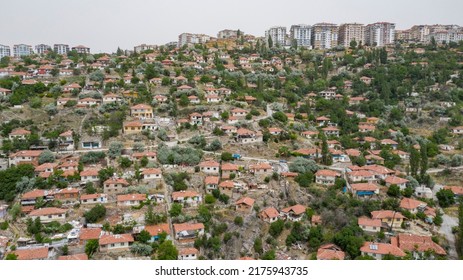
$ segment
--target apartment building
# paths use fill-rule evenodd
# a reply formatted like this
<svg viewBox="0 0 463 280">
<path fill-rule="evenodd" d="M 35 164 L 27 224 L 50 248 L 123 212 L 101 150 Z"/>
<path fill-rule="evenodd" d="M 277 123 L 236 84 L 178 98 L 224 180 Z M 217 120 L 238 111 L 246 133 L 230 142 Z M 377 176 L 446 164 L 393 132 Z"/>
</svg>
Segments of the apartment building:
<svg viewBox="0 0 463 280">
<path fill-rule="evenodd" d="M 203 34 L 202 34 L 183 33 L 179 35 L 178 44 L 179 47 L 181 47 L 185 45 L 198 44 L 202 44 L 207 42 L 211 40 L 211 36 Z"/>
<path fill-rule="evenodd" d="M 90 54 L 90 48 L 87 47 L 82 45 L 77 45 L 79 46 L 72 47 L 72 51 L 75 51 L 80 54 Z"/>
<path fill-rule="evenodd" d="M 410 30 L 410 39 L 411 41 L 420 42 L 425 42 L 427 37 L 430 33 L 431 30 L 429 26 L 427 25 L 414 25 Z"/>
<path fill-rule="evenodd" d="M 139 53 L 149 50 L 153 50 L 157 49 L 157 45 L 150 45 L 146 44 L 142 44 L 134 47 L 134 52 Z"/>
<path fill-rule="evenodd" d="M 330 49 L 336 47 L 338 43 L 338 27 L 336 24 L 328 23 L 318 23 L 312 26 L 311 42 L 314 49 Z"/>
<path fill-rule="evenodd" d="M 69 46 L 70 45 L 64 44 L 54 44 L 53 48 L 54 52 L 60 55 L 63 55 L 68 53 L 70 49 Z"/>
<path fill-rule="evenodd" d="M 365 29 L 365 44 L 371 46 L 382 47 L 386 45 L 394 43 L 395 35 L 395 24 L 387 22 L 378 22 L 371 24 L 367 25 Z"/>
<path fill-rule="evenodd" d="M 2 45 L 0 45 L 0 59 L 4 57 L 11 56 L 11 51 L 10 46 Z"/>
<path fill-rule="evenodd" d="M 236 38 L 240 35 L 244 34 L 242 31 L 236 30 L 225 29 L 218 32 L 217 37 L 219 39 L 227 39 Z M 240 34 L 237 33 L 239 32 Z"/>
<path fill-rule="evenodd" d="M 273 46 L 279 45 L 280 46 L 285 46 L 286 44 L 286 27 L 280 26 L 274 26 L 276 27 L 271 27 L 271 28 L 265 31 L 266 44 L 267 43 L 268 45 L 268 40 L 270 37 L 273 43 Z"/>
<path fill-rule="evenodd" d="M 363 24 L 357 23 L 347 23 L 345 24 L 340 25 L 339 29 L 338 38 L 338 44 L 341 45 L 345 47 L 349 47 L 351 42 L 354 41 L 358 43 L 362 42 L 362 44 L 365 40 L 365 27 Z"/>
<path fill-rule="evenodd" d="M 312 32 L 311 28 L 313 28 L 309 25 L 303 24 L 300 24 L 296 25 L 292 25 L 290 29 L 290 40 L 292 45 L 294 41 L 295 42 L 297 43 L 297 46 L 301 46 L 309 48 L 311 48 L 311 36 Z"/>
<path fill-rule="evenodd" d="M 429 32 L 425 37 L 424 42 L 429 44 L 432 40 L 433 37 L 437 44 L 439 44 L 451 42 L 458 42 L 462 40 L 463 40 L 463 28 L 457 25 L 431 25 L 433 26 L 428 26 L 429 30 Z"/>
<path fill-rule="evenodd" d="M 33 53 L 32 46 L 24 44 L 18 44 L 13 46 L 13 55 L 16 57 L 27 56 L 32 54 Z"/>
<path fill-rule="evenodd" d="M 35 53 L 39 54 L 43 54 L 46 53 L 50 48 L 51 50 L 51 46 L 44 44 L 40 44 L 35 46 Z"/>
</svg>

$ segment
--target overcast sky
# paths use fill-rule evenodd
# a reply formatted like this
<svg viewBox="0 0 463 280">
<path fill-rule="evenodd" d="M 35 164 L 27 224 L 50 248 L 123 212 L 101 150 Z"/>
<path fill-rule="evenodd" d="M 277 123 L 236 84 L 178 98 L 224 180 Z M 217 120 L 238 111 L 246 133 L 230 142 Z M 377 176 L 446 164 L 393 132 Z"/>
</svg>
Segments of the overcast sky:
<svg viewBox="0 0 463 280">
<path fill-rule="evenodd" d="M 437 23 L 463 25 L 463 0 L 417 0 L 413 1 L 401 0 L 279 0 L 174 0 L 168 1 L 138 0 L 0 0 L 0 44 L 12 45 L 19 43 L 34 45 L 42 43 L 52 45 L 56 43 L 64 43 L 72 46 L 80 44 L 90 47 L 92 52 L 113 52 L 119 46 L 124 49 L 131 49 L 136 45 L 143 43 L 152 44 L 162 44 L 176 40 L 181 32 L 200 33 L 216 36 L 220 29 L 238 29 L 257 36 L 263 36 L 266 29 L 276 25 L 287 26 L 288 30 L 290 25 L 299 23 L 312 24 L 319 22 L 345 23 L 350 22 L 371 23 L 379 21 L 387 21 L 396 23 L 398 29 L 406 29 L 415 24 L 433 24 Z"/>
</svg>

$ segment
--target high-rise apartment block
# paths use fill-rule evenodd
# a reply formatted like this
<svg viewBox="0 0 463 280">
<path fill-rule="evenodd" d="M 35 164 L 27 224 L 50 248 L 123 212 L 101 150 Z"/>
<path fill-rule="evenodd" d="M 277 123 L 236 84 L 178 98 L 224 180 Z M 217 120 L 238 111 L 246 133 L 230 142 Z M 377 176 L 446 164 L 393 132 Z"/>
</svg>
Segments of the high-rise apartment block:
<svg viewBox="0 0 463 280">
<path fill-rule="evenodd" d="M 225 29 L 218 32 L 217 37 L 219 39 L 230 39 L 237 38 L 238 36 L 238 31 L 242 36 L 244 33 L 242 31 L 236 30 Z"/>
<path fill-rule="evenodd" d="M 13 46 L 13 55 L 16 57 L 27 56 L 32 54 L 33 53 L 32 48 L 32 46 L 24 44 L 18 44 Z"/>
<path fill-rule="evenodd" d="M 311 28 L 313 28 L 309 25 L 303 24 L 299 24 L 297 25 L 292 25 L 290 29 L 290 35 L 291 45 L 295 41 L 297 45 L 298 46 L 302 46 L 304 47 L 311 48 Z"/>
<path fill-rule="evenodd" d="M 54 44 L 53 48 L 54 52 L 55 52 L 60 55 L 64 55 L 68 53 L 70 49 L 69 46 L 70 45 L 64 44 Z"/>
<path fill-rule="evenodd" d="M 201 34 L 183 33 L 179 35 L 178 44 L 179 47 L 181 47 L 185 45 L 198 44 L 202 44 L 207 42 L 210 41 L 211 37 L 209 35 Z"/>
<path fill-rule="evenodd" d="M 365 29 L 365 44 L 371 46 L 381 47 L 390 44 L 394 43 L 395 37 L 395 24 L 387 22 L 380 22 L 367 25 Z"/>
<path fill-rule="evenodd" d="M 318 23 L 314 25 L 313 24 L 311 38 L 313 49 L 330 49 L 337 46 L 338 42 L 338 27 L 336 24 L 328 23 Z"/>
<path fill-rule="evenodd" d="M 40 44 L 35 46 L 35 52 L 38 54 L 43 54 L 45 53 L 50 49 L 52 48 L 48 45 L 44 44 Z"/>
<path fill-rule="evenodd" d="M 341 45 L 345 47 L 349 47 L 351 42 L 355 41 L 358 45 L 360 42 L 364 43 L 365 39 L 365 27 L 363 24 L 355 23 L 346 23 L 339 26 L 338 41 L 339 45 Z"/>
<path fill-rule="evenodd" d="M 273 44 L 273 46 L 279 45 L 280 46 L 285 46 L 286 44 L 286 27 L 280 26 L 275 26 L 265 31 L 266 44 L 267 43 L 268 44 L 270 37 Z"/>
<path fill-rule="evenodd" d="M 11 56 L 11 51 L 10 46 L 2 45 L 0 45 L 0 59 L 4 57 L 8 57 Z"/>
</svg>

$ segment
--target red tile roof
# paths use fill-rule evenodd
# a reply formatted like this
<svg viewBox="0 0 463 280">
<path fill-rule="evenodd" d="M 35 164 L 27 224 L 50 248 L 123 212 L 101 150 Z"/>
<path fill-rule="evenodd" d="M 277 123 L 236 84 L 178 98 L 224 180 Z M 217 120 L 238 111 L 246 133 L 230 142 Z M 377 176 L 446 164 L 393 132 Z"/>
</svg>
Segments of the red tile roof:
<svg viewBox="0 0 463 280">
<path fill-rule="evenodd" d="M 381 210 L 377 211 L 372 211 L 371 214 L 373 219 L 393 219 L 391 218 L 398 219 L 404 219 L 405 217 L 399 212 L 395 212 L 391 210 Z"/>
<path fill-rule="evenodd" d="M 358 220 L 358 225 L 361 226 L 379 227 L 383 226 L 382 225 L 382 223 L 380 219 L 371 219 L 367 217 L 359 217 Z"/>
<path fill-rule="evenodd" d="M 432 240 L 430 236 L 421 236 L 409 234 L 399 234 L 399 235 L 391 239 L 391 243 L 395 244 L 401 249 L 405 251 L 410 251 L 410 252 L 414 251 L 425 252 L 423 251 L 433 250 L 436 254 L 443 255 L 447 254 L 445 250 L 441 246 L 437 244 Z"/>
<path fill-rule="evenodd" d="M 178 254 L 181 255 L 185 255 L 196 254 L 196 255 L 200 252 L 195 248 L 181 248 L 180 250 L 179 248 Z"/>
<path fill-rule="evenodd" d="M 245 204 L 252 207 L 254 204 L 255 200 L 251 198 L 247 197 L 243 197 L 241 198 L 237 201 L 235 203 L 236 205 L 241 204 Z"/>
<path fill-rule="evenodd" d="M 177 199 L 182 198 L 195 197 L 200 196 L 200 194 L 194 191 L 176 191 L 178 192 L 173 192 L 171 195 L 173 200 L 179 200 Z"/>
<path fill-rule="evenodd" d="M 306 209 L 306 207 L 302 205 L 298 204 L 282 209 L 281 211 L 285 213 L 293 212 L 295 215 L 299 215 L 304 213 Z"/>
<path fill-rule="evenodd" d="M 43 216 L 61 214 L 65 214 L 67 210 L 63 209 L 54 207 L 48 207 L 46 208 L 42 208 L 34 210 L 28 215 L 33 216 Z"/>
<path fill-rule="evenodd" d="M 385 243 L 381 243 L 365 242 L 363 246 L 360 249 L 361 252 L 367 253 L 371 253 L 385 255 L 390 254 L 397 257 L 404 257 L 406 254 L 398 247 L 394 245 Z"/>
<path fill-rule="evenodd" d="M 99 243 L 100 247 L 102 245 L 106 245 L 110 244 L 128 242 L 133 242 L 134 240 L 133 236 L 130 234 L 115 234 L 117 235 L 109 234 L 105 234 L 101 236 L 100 235 Z"/>
<path fill-rule="evenodd" d="M 146 194 L 127 194 L 123 195 L 117 195 L 117 200 L 118 202 L 133 201 L 144 201 L 146 198 Z"/>
<path fill-rule="evenodd" d="M 327 245 L 322 245 L 317 251 L 317 260 L 344 260 L 345 258 L 345 253 L 337 246 L 333 244 L 325 244 Z"/>
<path fill-rule="evenodd" d="M 192 230 L 199 230 L 204 229 L 204 224 L 202 223 L 183 223 L 179 224 L 173 224 L 173 228 L 175 232 L 187 231 Z"/>
<path fill-rule="evenodd" d="M 332 170 L 326 169 L 321 169 L 316 172 L 315 176 L 320 176 L 333 177 L 337 177 L 341 175 L 337 172 Z"/>
<path fill-rule="evenodd" d="M 28 260 L 47 259 L 48 257 L 48 250 L 47 246 L 42 248 L 35 248 L 27 249 L 12 251 L 11 253 L 15 254 L 16 255 L 18 260 Z"/>
<path fill-rule="evenodd" d="M 100 228 L 82 228 L 80 231 L 79 239 L 82 240 L 90 240 L 95 239 L 93 240 L 98 240 L 102 232 L 102 229 Z"/>
<path fill-rule="evenodd" d="M 151 236 L 156 236 L 161 233 L 164 232 L 168 234 L 169 235 L 171 234 L 169 224 L 165 223 L 163 224 L 153 225 L 145 226 L 145 230 L 149 232 Z"/>
<path fill-rule="evenodd" d="M 274 218 L 279 216 L 279 212 L 273 207 L 269 207 L 261 211 L 260 215 L 269 218 Z"/>
<path fill-rule="evenodd" d="M 408 210 L 412 210 L 418 208 L 419 206 L 423 206 L 423 207 L 427 205 L 427 203 L 417 200 L 409 198 L 403 198 L 400 203 L 400 207 Z"/>
<path fill-rule="evenodd" d="M 70 255 L 65 256 L 61 256 L 57 259 L 60 260 L 88 260 L 88 256 L 84 253 L 80 254 Z"/>
<path fill-rule="evenodd" d="M 215 176 L 207 176 L 205 179 L 205 183 L 206 185 L 211 184 L 218 184 L 219 182 L 219 177 Z"/>
</svg>

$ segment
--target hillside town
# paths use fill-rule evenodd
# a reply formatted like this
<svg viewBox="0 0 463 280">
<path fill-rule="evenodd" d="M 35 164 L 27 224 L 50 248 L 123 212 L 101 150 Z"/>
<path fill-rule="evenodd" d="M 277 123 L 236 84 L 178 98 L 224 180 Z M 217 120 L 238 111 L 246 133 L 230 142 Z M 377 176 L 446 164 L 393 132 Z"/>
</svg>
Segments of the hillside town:
<svg viewBox="0 0 463 280">
<path fill-rule="evenodd" d="M 463 28 L 456 25 L 416 25 L 407 30 L 396 30 L 394 23 L 378 22 L 370 24 L 351 23 L 343 24 L 321 23 L 271 27 L 258 37 L 239 30 L 220 30 L 216 37 L 203 34 L 181 33 L 177 41 L 162 45 L 141 44 L 129 50 L 118 49 L 113 53 L 95 53 L 84 45 L 53 44 L 0 46 L 0 260 L 219 260 L 451 260 L 463 257 Z"/>
</svg>

